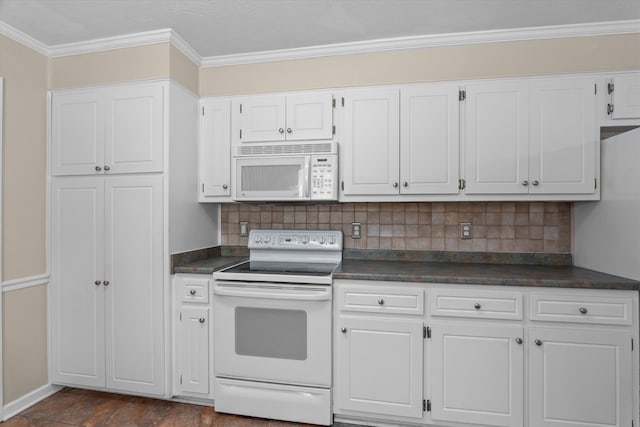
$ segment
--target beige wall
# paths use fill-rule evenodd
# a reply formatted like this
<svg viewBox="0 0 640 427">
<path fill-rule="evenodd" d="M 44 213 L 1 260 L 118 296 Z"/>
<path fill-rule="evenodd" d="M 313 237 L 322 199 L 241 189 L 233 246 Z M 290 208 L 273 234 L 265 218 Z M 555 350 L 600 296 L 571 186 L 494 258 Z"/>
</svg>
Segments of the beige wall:
<svg viewBox="0 0 640 427">
<path fill-rule="evenodd" d="M 3 136 L 4 153 L 3 164 L 3 281 L 46 274 L 46 132 L 47 58 L 24 46 L 0 35 L 0 76 L 4 77 Z M 5 404 L 38 387 L 47 384 L 46 317 L 46 286 L 41 286 L 3 293 L 3 391 Z"/>
<path fill-rule="evenodd" d="M 47 310 L 47 292 L 46 285 L 42 285 L 4 293 L 3 298 L 3 356 L 4 404 L 8 403 L 48 383 L 47 372 L 47 330 L 46 326 Z"/>
<path fill-rule="evenodd" d="M 200 72 L 200 96 L 215 96 L 280 91 L 403 83 L 564 73 L 592 72 L 640 69 L 640 34 L 633 34 L 497 43 L 418 49 L 326 57 L 242 65 L 203 68 Z"/>
<path fill-rule="evenodd" d="M 195 94 L 198 94 L 198 87 L 199 69 L 197 65 L 192 62 L 174 46 L 171 46 L 170 51 L 170 77 L 174 80 L 181 84 Z"/>
<path fill-rule="evenodd" d="M 156 44 L 127 48 L 107 50 L 101 52 L 58 57 L 50 59 L 50 75 L 49 90 L 96 85 L 168 77 L 170 73 L 170 44 L 165 42 Z"/>
</svg>

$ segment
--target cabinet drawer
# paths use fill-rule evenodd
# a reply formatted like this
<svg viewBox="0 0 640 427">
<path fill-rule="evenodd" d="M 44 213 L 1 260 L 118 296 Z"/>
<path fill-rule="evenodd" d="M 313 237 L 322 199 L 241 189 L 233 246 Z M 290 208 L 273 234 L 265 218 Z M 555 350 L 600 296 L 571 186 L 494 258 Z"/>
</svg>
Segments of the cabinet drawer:
<svg viewBox="0 0 640 427">
<path fill-rule="evenodd" d="M 494 319 L 523 320 L 522 301 L 522 295 L 518 292 L 509 292 L 474 290 L 432 289 L 430 299 L 431 316 L 464 317 Z"/>
<path fill-rule="evenodd" d="M 345 286 L 339 288 L 338 297 L 340 311 L 378 312 L 379 313 L 407 314 L 424 315 L 424 291 L 418 288 L 353 286 Z"/>
<path fill-rule="evenodd" d="M 199 303 L 209 303 L 209 290 L 211 278 L 207 277 L 181 277 L 177 278 L 177 287 L 176 289 L 178 301 L 182 302 Z"/>
<path fill-rule="evenodd" d="M 565 322 L 599 324 L 632 325 L 632 297 L 573 296 L 569 295 L 531 295 L 531 319 L 538 321 Z"/>
</svg>

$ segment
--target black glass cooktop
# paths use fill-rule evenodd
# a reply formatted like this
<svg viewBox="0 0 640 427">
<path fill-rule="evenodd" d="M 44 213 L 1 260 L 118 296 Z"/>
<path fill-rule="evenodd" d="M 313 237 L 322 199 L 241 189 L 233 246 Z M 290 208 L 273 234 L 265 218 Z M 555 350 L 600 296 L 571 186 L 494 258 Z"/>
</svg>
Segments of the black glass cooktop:
<svg viewBox="0 0 640 427">
<path fill-rule="evenodd" d="M 333 263 L 315 263 L 293 262 L 264 262 L 266 261 L 255 262 L 247 261 L 238 265 L 225 269 L 224 273 L 238 273 L 261 274 L 277 274 L 296 275 L 319 276 L 330 276 L 337 265 Z"/>
</svg>

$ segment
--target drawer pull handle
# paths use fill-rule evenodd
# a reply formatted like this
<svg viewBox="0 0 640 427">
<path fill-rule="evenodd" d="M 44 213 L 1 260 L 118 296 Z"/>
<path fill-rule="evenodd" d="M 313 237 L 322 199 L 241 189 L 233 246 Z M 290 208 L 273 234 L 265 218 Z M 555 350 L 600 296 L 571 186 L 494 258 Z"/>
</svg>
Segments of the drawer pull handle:
<svg viewBox="0 0 640 427">
<path fill-rule="evenodd" d="M 108 281 L 104 281 L 103 284 L 105 286 L 107 286 L 111 283 Z"/>
<path fill-rule="evenodd" d="M 378 298 L 378 304 L 380 305 L 384 305 L 384 301 L 381 297 L 379 300 Z"/>
<path fill-rule="evenodd" d="M 588 310 L 586 309 L 588 308 L 583 307 L 579 308 L 579 312 L 582 314 L 587 314 Z"/>
<path fill-rule="evenodd" d="M 344 333 L 348 332 L 347 331 L 347 328 L 343 327 L 342 329 L 341 327 L 341 332 Z"/>
<path fill-rule="evenodd" d="M 101 284 L 103 283 L 99 280 L 97 280 L 93 283 L 97 286 Z"/>
<path fill-rule="evenodd" d="M 522 338 L 519 338 L 519 337 L 515 339 L 515 342 L 518 344 L 522 344 L 523 342 Z"/>
<path fill-rule="evenodd" d="M 543 342 L 539 339 L 537 339 L 533 342 L 538 346 L 541 346 Z"/>
<path fill-rule="evenodd" d="M 192 296 L 196 294 L 196 290 L 195 289 L 191 289 L 189 292 Z"/>
<path fill-rule="evenodd" d="M 205 322 L 205 318 L 201 318 L 203 317 L 199 318 L 199 321 L 201 324 Z"/>
<path fill-rule="evenodd" d="M 482 309 L 481 308 L 481 305 L 479 303 L 475 303 L 474 308 L 478 310 Z"/>
</svg>

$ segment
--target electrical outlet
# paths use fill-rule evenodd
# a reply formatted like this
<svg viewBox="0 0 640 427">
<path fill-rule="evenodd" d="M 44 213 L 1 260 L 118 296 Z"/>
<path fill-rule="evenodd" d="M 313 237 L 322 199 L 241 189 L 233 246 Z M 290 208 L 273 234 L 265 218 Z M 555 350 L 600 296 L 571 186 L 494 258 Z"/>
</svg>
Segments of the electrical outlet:
<svg viewBox="0 0 640 427">
<path fill-rule="evenodd" d="M 463 239 L 471 239 L 472 237 L 472 224 L 469 222 L 464 222 L 460 223 L 460 238 Z"/>
<path fill-rule="evenodd" d="M 352 233 L 351 235 L 352 239 L 360 239 L 361 237 L 361 223 L 357 222 L 353 222 L 352 225 Z"/>
<path fill-rule="evenodd" d="M 246 222 L 242 221 L 241 223 L 240 221 L 240 231 L 239 233 L 240 237 L 247 237 L 248 235 L 248 222 Z"/>
</svg>

